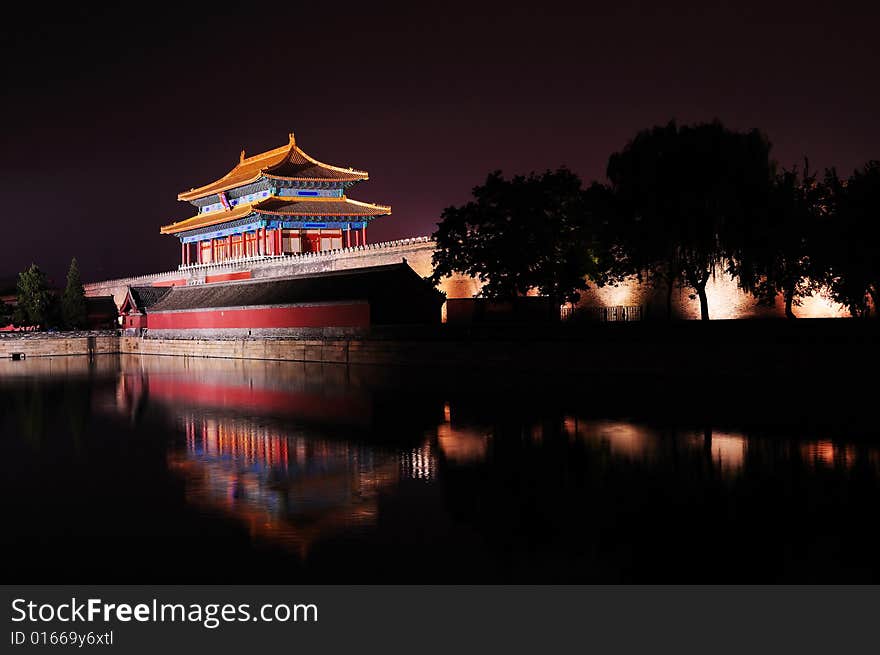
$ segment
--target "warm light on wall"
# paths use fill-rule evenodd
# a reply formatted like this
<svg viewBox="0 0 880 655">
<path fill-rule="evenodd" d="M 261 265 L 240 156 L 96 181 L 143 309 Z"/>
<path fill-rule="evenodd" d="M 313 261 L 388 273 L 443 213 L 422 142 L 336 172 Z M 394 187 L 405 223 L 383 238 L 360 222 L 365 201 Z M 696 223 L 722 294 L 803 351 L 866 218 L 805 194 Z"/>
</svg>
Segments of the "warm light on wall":
<svg viewBox="0 0 880 655">
<path fill-rule="evenodd" d="M 780 297 L 772 308 L 760 306 L 756 298 L 739 288 L 734 280 L 724 275 L 720 275 L 708 281 L 706 292 L 711 319 L 732 319 L 752 317 L 783 316 L 784 310 Z M 635 280 L 615 286 L 593 287 L 583 293 L 579 306 L 620 306 L 651 305 L 653 312 L 665 312 L 666 291 L 661 288 L 653 288 L 646 284 L 638 284 Z M 848 311 L 830 300 L 821 292 L 803 300 L 801 306 L 793 308 L 795 315 L 804 318 L 848 317 Z M 692 289 L 673 289 L 672 299 L 674 314 L 681 318 L 700 319 L 700 304 Z"/>
<path fill-rule="evenodd" d="M 473 429 L 456 428 L 447 423 L 439 426 L 437 430 L 438 446 L 447 460 L 456 464 L 467 464 L 480 462 L 486 459 L 489 443 L 489 435 L 479 430 Z"/>
</svg>

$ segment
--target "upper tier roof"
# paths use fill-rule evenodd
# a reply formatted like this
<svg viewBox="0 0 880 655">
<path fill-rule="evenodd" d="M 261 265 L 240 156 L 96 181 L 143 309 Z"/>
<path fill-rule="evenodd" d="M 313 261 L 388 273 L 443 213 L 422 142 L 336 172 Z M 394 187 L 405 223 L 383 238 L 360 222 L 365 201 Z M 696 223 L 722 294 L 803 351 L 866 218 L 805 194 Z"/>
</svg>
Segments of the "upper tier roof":
<svg viewBox="0 0 880 655">
<path fill-rule="evenodd" d="M 313 198 L 271 197 L 258 203 L 255 207 L 255 211 L 264 214 L 284 216 L 305 216 L 371 217 L 391 214 L 391 207 L 358 201 L 343 196 L 338 198 Z"/>
<path fill-rule="evenodd" d="M 319 181 L 351 182 L 368 179 L 368 172 L 328 165 L 309 156 L 296 145 L 294 135 L 292 132 L 287 145 L 249 157 L 244 157 L 244 150 L 238 164 L 228 173 L 218 180 L 207 185 L 180 193 L 177 200 L 190 201 L 254 182 L 262 176 L 274 179 L 282 179 L 298 181 Z"/>
<path fill-rule="evenodd" d="M 391 214 L 391 207 L 378 205 L 353 200 L 343 197 L 317 198 L 272 197 L 253 203 L 240 205 L 232 210 L 219 210 L 201 214 L 161 227 L 161 234 L 173 234 L 227 222 L 241 218 L 253 213 L 287 217 L 334 217 L 360 219 Z"/>
</svg>

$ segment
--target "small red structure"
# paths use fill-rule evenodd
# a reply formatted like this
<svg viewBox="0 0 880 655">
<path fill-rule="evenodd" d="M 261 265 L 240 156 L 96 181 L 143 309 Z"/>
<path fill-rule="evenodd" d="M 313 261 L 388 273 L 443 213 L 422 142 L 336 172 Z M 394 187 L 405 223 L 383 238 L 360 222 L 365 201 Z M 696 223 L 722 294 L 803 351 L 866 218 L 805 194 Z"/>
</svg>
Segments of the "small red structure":
<svg viewBox="0 0 880 655">
<path fill-rule="evenodd" d="M 128 334 L 140 334 L 147 326 L 146 309 L 156 303 L 170 291 L 171 287 L 129 287 L 125 298 L 119 310 L 119 314 L 121 326 Z"/>
</svg>

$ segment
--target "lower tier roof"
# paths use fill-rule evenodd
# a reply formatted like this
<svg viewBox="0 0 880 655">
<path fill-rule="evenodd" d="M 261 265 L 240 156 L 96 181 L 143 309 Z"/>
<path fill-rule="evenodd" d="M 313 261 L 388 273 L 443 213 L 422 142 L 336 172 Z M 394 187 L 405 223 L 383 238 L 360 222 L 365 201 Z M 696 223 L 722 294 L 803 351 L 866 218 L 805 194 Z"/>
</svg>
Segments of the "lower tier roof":
<svg viewBox="0 0 880 655">
<path fill-rule="evenodd" d="M 344 196 L 328 198 L 298 198 L 273 196 L 255 203 L 241 205 L 229 210 L 224 209 L 197 215 L 162 227 L 161 234 L 174 234 L 204 227 L 212 226 L 243 218 L 252 214 L 270 217 L 300 217 L 308 219 L 316 219 L 324 217 L 358 220 L 391 214 L 391 207 L 351 200 Z"/>
<path fill-rule="evenodd" d="M 159 299 L 145 309 L 146 313 L 174 312 L 212 309 L 225 309 L 262 306 L 280 306 L 305 303 L 355 301 L 363 300 L 384 305 L 388 311 L 401 311 L 406 313 L 413 304 L 426 303 L 437 310 L 437 320 L 444 296 L 406 264 L 402 263 L 309 274 L 279 278 L 237 281 L 199 285 L 173 287 Z"/>
</svg>

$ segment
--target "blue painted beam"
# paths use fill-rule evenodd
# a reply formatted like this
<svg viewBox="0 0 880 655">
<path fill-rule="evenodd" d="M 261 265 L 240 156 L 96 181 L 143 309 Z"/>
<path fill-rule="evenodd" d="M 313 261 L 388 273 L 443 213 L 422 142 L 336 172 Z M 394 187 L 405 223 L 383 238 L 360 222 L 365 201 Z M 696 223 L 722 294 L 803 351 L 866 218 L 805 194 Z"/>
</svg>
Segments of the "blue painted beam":
<svg viewBox="0 0 880 655">
<path fill-rule="evenodd" d="M 213 238 L 222 238 L 230 235 L 241 234 L 245 232 L 252 232 L 262 227 L 266 226 L 267 221 L 258 220 L 247 224 L 226 228 L 219 228 L 216 230 L 195 235 L 184 236 L 180 238 L 182 243 L 191 243 L 209 240 Z"/>
</svg>

